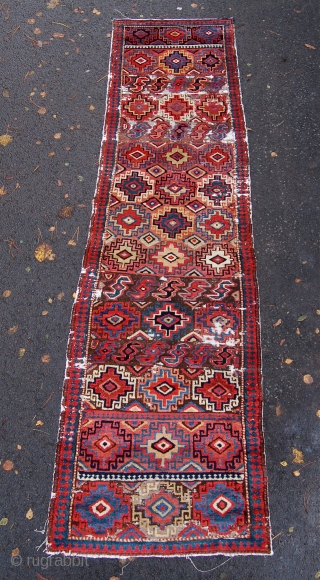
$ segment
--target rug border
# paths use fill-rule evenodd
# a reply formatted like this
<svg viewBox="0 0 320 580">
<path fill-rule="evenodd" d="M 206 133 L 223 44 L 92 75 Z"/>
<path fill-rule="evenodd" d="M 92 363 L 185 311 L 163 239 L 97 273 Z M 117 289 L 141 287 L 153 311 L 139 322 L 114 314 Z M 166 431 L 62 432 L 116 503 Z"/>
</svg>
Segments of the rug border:
<svg viewBox="0 0 320 580">
<path fill-rule="evenodd" d="M 243 286 L 244 293 L 250 287 L 254 294 L 250 313 L 245 311 L 245 316 L 256 321 L 256 328 L 252 330 L 254 338 L 253 343 L 259 347 L 257 354 L 258 369 L 252 370 L 259 388 L 254 414 L 255 425 L 258 429 L 259 440 L 255 450 L 262 481 L 258 483 L 259 498 L 263 501 L 265 517 L 266 533 L 263 542 L 268 551 L 248 551 L 255 546 L 250 539 L 237 540 L 238 546 L 230 547 L 231 539 L 204 540 L 205 548 L 200 549 L 200 541 L 194 540 L 180 546 L 172 542 L 176 551 L 182 547 L 183 555 L 168 553 L 136 554 L 140 548 L 137 542 L 132 552 L 132 546 L 119 543 L 119 551 L 110 555 L 103 552 L 93 553 L 88 550 L 99 550 L 99 541 L 82 540 L 67 540 L 62 548 L 54 545 L 54 508 L 57 501 L 57 484 L 61 479 L 62 466 L 61 461 L 63 443 L 66 451 L 65 430 L 67 416 L 74 415 L 73 420 L 77 421 L 78 407 L 70 409 L 67 404 L 77 405 L 76 395 L 70 392 L 69 382 L 81 384 L 83 365 L 81 357 L 74 357 L 76 352 L 77 334 L 85 325 L 76 326 L 77 316 L 85 317 L 82 306 L 84 295 L 90 295 L 94 289 L 94 278 L 95 268 L 92 263 L 99 254 L 99 248 L 92 243 L 92 235 L 100 243 L 94 227 L 105 211 L 103 188 L 107 191 L 106 182 L 110 180 L 113 166 L 109 159 L 115 149 L 109 143 L 109 134 L 114 128 L 108 127 L 108 111 L 112 110 L 112 102 L 121 85 L 113 86 L 115 63 L 112 58 L 117 44 L 122 47 L 123 30 L 126 25 L 146 24 L 150 25 L 162 22 L 172 22 L 172 19 L 126 19 L 114 19 L 112 33 L 106 101 L 103 130 L 100 151 L 100 160 L 87 243 L 71 317 L 67 356 L 67 365 L 62 399 L 60 420 L 55 461 L 54 479 L 48 518 L 52 526 L 47 535 L 46 553 L 54 555 L 61 554 L 97 558 L 112 558 L 127 557 L 133 555 L 137 557 L 164 557 L 260 555 L 272 555 L 271 534 L 269 523 L 268 500 L 263 430 L 262 389 L 260 337 L 260 317 L 252 225 L 252 213 L 248 143 L 242 99 L 233 18 L 219 19 L 173 19 L 182 24 L 193 22 L 206 24 L 211 23 L 224 25 L 226 37 L 226 56 L 228 65 L 227 69 L 230 91 L 232 84 L 235 92 L 231 105 L 233 112 L 235 107 L 239 110 L 237 120 L 239 127 L 235 130 L 237 147 L 237 179 L 238 189 L 244 190 L 239 197 L 238 204 L 247 215 L 247 219 L 244 225 L 245 232 L 238 236 L 242 239 L 249 237 L 249 262 L 241 260 L 242 268 L 250 270 Z M 146 542 L 141 546 L 142 550 L 159 550 L 163 546 L 159 543 Z M 225 550 L 209 552 L 219 542 L 224 542 Z M 246 420 L 247 437 L 250 429 L 250 421 Z M 100 542 L 104 549 L 110 549 L 107 542 Z M 230 67 L 234 76 L 230 79 Z M 240 247 L 242 257 L 245 248 Z M 239 146 L 241 144 L 241 155 L 238 154 Z M 249 413 L 246 407 L 246 419 Z M 115 548 L 117 542 L 111 542 Z M 242 552 L 238 552 L 241 543 Z M 87 544 L 80 548 L 80 543 Z"/>
</svg>

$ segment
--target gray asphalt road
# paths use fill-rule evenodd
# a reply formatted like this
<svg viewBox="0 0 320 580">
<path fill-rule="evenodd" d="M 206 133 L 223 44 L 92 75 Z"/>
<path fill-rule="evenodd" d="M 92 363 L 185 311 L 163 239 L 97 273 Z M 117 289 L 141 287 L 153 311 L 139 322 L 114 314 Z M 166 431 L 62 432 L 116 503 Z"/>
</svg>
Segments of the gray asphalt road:
<svg viewBox="0 0 320 580">
<path fill-rule="evenodd" d="M 123 577 L 135 580 L 225 579 L 230 580 L 287 580 L 310 579 L 320 577 L 319 534 L 319 425 L 319 329 L 319 201 L 317 179 L 320 163 L 318 123 L 319 97 L 319 8 L 317 0 L 266 0 L 259 3 L 252 0 L 203 0 L 174 2 L 150 0 L 122 1 L 86 0 L 80 9 L 76 1 L 65 0 L 53 9 L 44 1 L 6 0 L 0 5 L 2 81 L 0 135 L 9 134 L 13 140 L 1 149 L 0 192 L 1 222 L 1 383 L 2 397 L 0 427 L 2 468 L 0 507 L 1 578 L 8 579 L 106 580 L 121 573 L 122 567 L 117 560 L 49 561 L 38 547 L 44 539 L 40 531 L 46 522 L 51 486 L 70 314 L 85 245 L 96 178 L 104 111 L 112 19 L 123 16 L 171 18 L 235 17 L 239 64 L 250 145 L 254 231 L 261 303 L 265 406 L 264 416 L 272 530 L 275 537 L 273 557 L 235 557 L 216 570 L 203 575 L 186 559 L 135 559 L 123 571 Z M 33 254 L 39 239 L 51 245 L 55 260 L 38 263 Z M 223 564 L 225 557 L 193 558 L 196 567 L 206 570 Z M 66 205 L 75 207 L 71 217 L 59 217 L 59 211 Z M 304 464 L 293 463 L 293 448 L 303 453 Z M 11 562 L 12 550 L 20 550 L 18 559 Z M 313 383 L 305 384 L 303 375 L 312 375 Z M 42 362 L 43 355 L 49 355 L 51 362 Z M 32 520 L 25 516 L 32 509 Z"/>
</svg>

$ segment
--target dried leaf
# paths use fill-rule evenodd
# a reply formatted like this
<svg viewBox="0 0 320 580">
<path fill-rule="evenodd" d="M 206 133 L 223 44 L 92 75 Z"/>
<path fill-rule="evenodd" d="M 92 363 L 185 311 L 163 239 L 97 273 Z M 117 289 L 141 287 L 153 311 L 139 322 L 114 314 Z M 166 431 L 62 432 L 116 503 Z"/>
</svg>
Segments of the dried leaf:
<svg viewBox="0 0 320 580">
<path fill-rule="evenodd" d="M 299 328 L 296 328 L 296 334 L 298 335 L 302 334 L 301 333 Z"/>
<path fill-rule="evenodd" d="M 278 326 L 282 323 L 282 319 L 278 319 L 277 322 L 276 321 L 273 325 L 273 327 L 277 327 Z"/>
<path fill-rule="evenodd" d="M 310 48 L 308 49 L 316 50 L 316 46 L 315 48 L 314 46 L 309 44 L 305 44 L 305 47 Z"/>
<path fill-rule="evenodd" d="M 4 462 L 2 466 L 5 471 L 9 471 L 13 469 L 14 465 L 14 464 L 11 460 L 8 460 L 4 461 Z"/>
<path fill-rule="evenodd" d="M 35 28 L 33 31 L 34 34 L 37 35 L 41 34 L 41 32 L 40 28 Z"/>
<path fill-rule="evenodd" d="M 18 444 L 17 445 L 17 449 L 20 450 L 22 449 L 22 446 Z"/>
<path fill-rule="evenodd" d="M 303 452 L 298 450 L 299 449 L 293 448 L 292 449 L 293 459 L 293 463 L 301 464 L 304 463 Z"/>
<path fill-rule="evenodd" d="M 0 136 L 0 143 L 2 146 L 6 146 L 10 143 L 11 143 L 13 139 L 12 138 L 10 135 L 6 134 Z"/>
<path fill-rule="evenodd" d="M 9 91 L 5 89 L 6 90 L 3 90 L 2 94 L 4 98 L 9 98 L 10 96 Z"/>
<path fill-rule="evenodd" d="M 96 108 L 92 105 L 90 105 L 89 110 L 92 111 Z"/>
<path fill-rule="evenodd" d="M 36 423 L 36 426 L 42 426 L 45 424 L 40 420 L 39 419 Z"/>
<path fill-rule="evenodd" d="M 281 416 L 282 414 L 282 409 L 280 404 L 278 403 L 276 407 L 276 416 Z"/>
<path fill-rule="evenodd" d="M 37 113 L 38 111 L 38 114 L 42 115 L 46 114 L 46 109 L 43 107 L 39 107 Z"/>
<path fill-rule="evenodd" d="M 51 359 L 50 355 L 46 354 L 47 355 L 43 355 L 41 358 L 41 361 L 44 363 L 49 363 Z"/>
<path fill-rule="evenodd" d="M 318 334 L 320 333 L 320 330 L 317 326 L 315 329 L 315 333 Z"/>
<path fill-rule="evenodd" d="M 55 254 L 53 254 L 52 249 L 50 245 L 46 243 L 41 243 L 43 244 L 38 245 L 36 249 L 35 250 L 34 255 L 37 260 L 37 261 L 42 262 L 47 259 L 49 260 L 53 260 L 55 258 Z"/>
<path fill-rule="evenodd" d="M 55 133 L 54 135 L 54 139 L 59 140 L 61 137 L 61 133 Z"/>
<path fill-rule="evenodd" d="M 295 281 L 297 283 L 301 283 L 302 280 L 300 278 L 296 278 Z"/>
<path fill-rule="evenodd" d="M 34 516 L 32 509 L 31 508 L 27 511 L 26 516 L 26 518 L 29 520 L 31 520 Z"/>
<path fill-rule="evenodd" d="M 64 38 L 65 36 L 65 34 L 59 32 L 55 32 L 51 35 L 55 38 Z"/>
<path fill-rule="evenodd" d="M 59 5 L 59 0 L 50 0 L 48 4 L 47 5 L 47 9 L 53 9 Z"/>
<path fill-rule="evenodd" d="M 4 187 L 3 185 L 1 188 L 0 186 L 0 196 L 3 196 L 7 194 L 8 192 Z"/>
<path fill-rule="evenodd" d="M 48 311 L 47 310 L 43 310 L 41 313 L 42 316 L 44 316 L 48 315 Z"/>
<path fill-rule="evenodd" d="M 316 312 L 317 315 L 320 315 L 320 309 L 317 309 Z"/>
<path fill-rule="evenodd" d="M 293 359 L 287 358 L 286 357 L 285 362 L 286 364 L 290 365 L 293 361 Z"/>
<path fill-rule="evenodd" d="M 99 15 L 102 13 L 95 8 L 92 10 L 93 14 Z"/>
<path fill-rule="evenodd" d="M 318 579 L 320 578 L 320 571 L 319 571 L 315 574 L 315 578 Z"/>
<path fill-rule="evenodd" d="M 72 239 L 68 241 L 68 245 L 72 246 L 76 246 L 76 242 Z"/>
<path fill-rule="evenodd" d="M 305 384 L 312 384 L 314 382 L 313 378 L 311 374 L 306 374 L 303 376 L 303 380 Z"/>
<path fill-rule="evenodd" d="M 299 470 L 296 470 L 292 472 L 294 476 L 298 477 L 298 476 L 302 475 L 301 474 Z"/>
<path fill-rule="evenodd" d="M 288 530 L 290 534 L 291 533 L 294 531 L 294 527 L 292 525 L 291 528 L 290 526 Z"/>
<path fill-rule="evenodd" d="M 318 411 L 317 409 L 316 415 L 319 419 L 320 417 L 320 408 Z"/>
<path fill-rule="evenodd" d="M 6 298 L 10 296 L 11 294 L 11 290 L 5 290 L 2 295 L 3 295 L 4 298 Z"/>
<path fill-rule="evenodd" d="M 0 522 L 0 526 L 4 526 L 7 525 L 8 521 L 8 518 L 4 517 L 2 518 L 1 518 Z"/>
<path fill-rule="evenodd" d="M 271 157 L 277 157 L 278 156 L 276 152 L 271 152 Z"/>
<path fill-rule="evenodd" d="M 35 19 L 33 18 L 31 18 L 27 20 L 27 23 L 30 24 L 35 24 Z"/>
<path fill-rule="evenodd" d="M 64 296 L 65 295 L 64 292 L 62 292 L 58 294 L 57 297 L 58 300 L 62 300 L 62 299 Z"/>
<path fill-rule="evenodd" d="M 16 325 L 8 329 L 8 331 L 7 331 L 9 335 L 11 335 L 15 333 L 18 329 L 18 325 Z"/>
<path fill-rule="evenodd" d="M 19 357 L 23 357 L 25 355 L 26 349 L 24 348 L 20 348 L 18 352 Z"/>
<path fill-rule="evenodd" d="M 66 206 L 63 206 L 59 211 L 59 217 L 64 218 L 70 218 L 72 215 L 74 211 L 74 206 L 70 205 Z"/>
<path fill-rule="evenodd" d="M 286 339 L 282 339 L 280 342 L 280 346 L 284 346 L 283 345 L 286 341 Z"/>
<path fill-rule="evenodd" d="M 16 549 L 13 549 L 11 553 L 12 557 L 18 556 L 20 553 L 20 552 L 19 548 L 14 548 Z"/>
<path fill-rule="evenodd" d="M 307 319 L 307 315 L 301 315 L 297 320 L 300 322 L 305 321 L 303 320 Z"/>
<path fill-rule="evenodd" d="M 279 463 L 284 467 L 285 467 L 289 464 L 285 461 L 283 461 Z"/>
<path fill-rule="evenodd" d="M 193 8 L 197 8 L 198 5 L 196 3 L 192 3 L 191 6 Z"/>
</svg>

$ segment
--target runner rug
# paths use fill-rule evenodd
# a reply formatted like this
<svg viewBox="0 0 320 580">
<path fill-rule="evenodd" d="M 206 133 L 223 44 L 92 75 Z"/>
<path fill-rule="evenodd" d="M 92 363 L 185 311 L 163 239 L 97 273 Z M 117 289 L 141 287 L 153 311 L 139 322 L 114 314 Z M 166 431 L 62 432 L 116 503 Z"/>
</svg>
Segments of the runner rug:
<svg viewBox="0 0 320 580">
<path fill-rule="evenodd" d="M 88 242 L 72 317 L 53 493 L 49 517 L 47 552 L 109 557 L 122 556 L 180 556 L 194 554 L 267 554 L 271 551 L 262 429 L 262 406 L 258 302 L 252 236 L 248 154 L 244 117 L 242 109 L 232 20 L 127 20 L 114 21 L 108 96 L 98 181 Z"/>
</svg>

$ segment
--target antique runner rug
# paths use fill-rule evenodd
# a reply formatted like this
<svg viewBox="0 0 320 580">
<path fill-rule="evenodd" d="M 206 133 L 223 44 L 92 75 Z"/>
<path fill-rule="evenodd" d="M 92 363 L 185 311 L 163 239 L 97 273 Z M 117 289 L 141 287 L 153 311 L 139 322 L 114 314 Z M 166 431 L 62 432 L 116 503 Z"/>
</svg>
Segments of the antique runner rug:
<svg viewBox="0 0 320 580">
<path fill-rule="evenodd" d="M 247 140 L 241 100 L 232 20 L 127 20 L 114 21 L 108 95 L 99 174 L 88 241 L 72 317 L 53 492 L 50 509 L 47 551 L 96 557 L 135 556 L 174 556 L 210 554 L 267 554 L 271 553 L 262 428 L 262 406 L 258 301 L 252 235 Z"/>
</svg>

